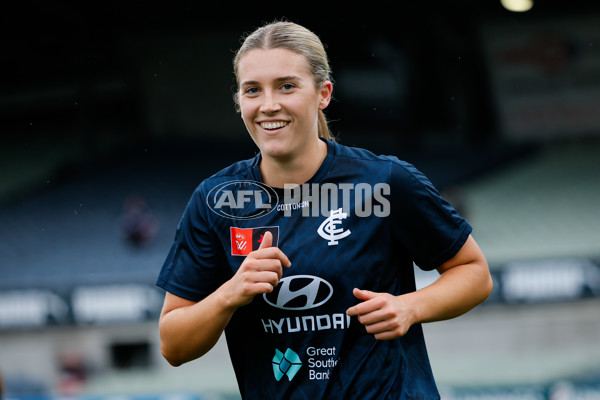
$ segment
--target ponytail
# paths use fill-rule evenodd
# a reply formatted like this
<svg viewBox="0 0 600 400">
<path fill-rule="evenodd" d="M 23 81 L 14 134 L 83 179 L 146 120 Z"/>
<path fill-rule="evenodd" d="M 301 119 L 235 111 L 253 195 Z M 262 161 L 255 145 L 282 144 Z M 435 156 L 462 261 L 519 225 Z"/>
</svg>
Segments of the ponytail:
<svg viewBox="0 0 600 400">
<path fill-rule="evenodd" d="M 325 139 L 332 141 L 335 141 L 335 138 L 331 133 L 329 129 L 327 120 L 323 111 L 322 110 L 318 110 L 318 136 Z"/>
</svg>

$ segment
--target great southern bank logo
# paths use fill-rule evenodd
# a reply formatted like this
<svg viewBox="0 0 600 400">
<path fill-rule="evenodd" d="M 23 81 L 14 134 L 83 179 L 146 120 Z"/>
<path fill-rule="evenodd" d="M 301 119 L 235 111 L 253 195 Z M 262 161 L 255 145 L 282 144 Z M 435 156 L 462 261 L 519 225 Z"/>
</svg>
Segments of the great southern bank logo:
<svg viewBox="0 0 600 400">
<path fill-rule="evenodd" d="M 284 375 L 288 377 L 289 381 L 291 381 L 300 369 L 302 367 L 302 363 L 297 353 L 292 350 L 288 348 L 283 354 L 279 349 L 275 349 L 275 355 L 272 360 L 272 365 L 275 378 L 279 382 Z"/>
<path fill-rule="evenodd" d="M 218 215 L 227 218 L 241 220 L 246 220 L 264 216 L 275 210 L 279 201 L 279 197 L 276 191 L 272 188 L 262 183 L 249 180 L 237 180 L 222 183 L 212 188 L 207 195 L 206 201 L 209 208 Z"/>
<path fill-rule="evenodd" d="M 308 275 L 296 275 L 282 278 L 273 292 L 263 294 L 264 300 L 273 307 L 286 310 L 305 310 L 315 308 L 321 306 L 329 300 L 333 294 L 333 289 L 330 283 L 319 277 Z"/>
</svg>

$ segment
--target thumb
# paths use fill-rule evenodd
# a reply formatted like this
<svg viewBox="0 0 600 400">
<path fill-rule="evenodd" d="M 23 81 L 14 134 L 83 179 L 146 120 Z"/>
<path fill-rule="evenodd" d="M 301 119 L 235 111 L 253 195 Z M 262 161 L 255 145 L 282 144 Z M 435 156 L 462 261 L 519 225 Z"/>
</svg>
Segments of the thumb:
<svg viewBox="0 0 600 400">
<path fill-rule="evenodd" d="M 272 246 L 273 236 L 272 238 L 272 233 L 268 231 L 267 230 L 263 236 L 261 244 L 260 242 L 259 250 L 262 249 L 267 248 Z"/>
</svg>

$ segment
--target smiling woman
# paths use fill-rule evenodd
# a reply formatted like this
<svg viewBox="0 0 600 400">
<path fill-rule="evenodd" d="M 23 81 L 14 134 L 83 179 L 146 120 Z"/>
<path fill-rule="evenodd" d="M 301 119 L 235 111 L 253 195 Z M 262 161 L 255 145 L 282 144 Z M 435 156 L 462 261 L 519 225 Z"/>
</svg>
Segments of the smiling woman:
<svg viewBox="0 0 600 400">
<path fill-rule="evenodd" d="M 319 139 L 319 116 L 331 100 L 332 86 L 331 81 L 324 81 L 317 85 L 305 57 L 298 53 L 282 48 L 254 49 L 246 51 L 237 64 L 237 75 L 240 82 L 239 97 L 239 107 L 242 118 L 248 131 L 263 155 L 262 171 L 264 182 L 272 186 L 282 187 L 286 182 L 283 176 L 284 171 L 296 171 L 296 183 L 300 184 L 309 179 L 316 171 L 324 159 L 326 152 L 326 144 Z"/>
<path fill-rule="evenodd" d="M 234 59 L 234 71 L 239 87 L 240 83 L 239 65 L 242 58 L 250 51 L 256 49 L 286 49 L 304 57 L 314 82 L 315 88 L 319 88 L 322 84 L 331 80 L 331 71 L 328 58 L 320 39 L 312 32 L 298 24 L 280 22 L 267 25 L 259 28 L 250 35 L 246 37 L 243 44 L 238 51 Z M 318 130 L 319 136 L 329 140 L 334 139 L 329 130 L 326 118 L 321 108 L 318 113 L 319 125 Z M 234 103 L 239 106 L 240 90 L 234 94 Z"/>
<path fill-rule="evenodd" d="M 331 140 L 323 112 L 330 102 L 333 89 L 325 49 L 317 36 L 302 26 L 287 22 L 277 22 L 261 27 L 247 37 L 235 57 L 234 68 L 238 84 L 235 100 L 245 127 L 260 151 L 256 157 L 234 163 L 199 184 L 185 210 L 172 246 L 156 283 L 167 291 L 159 324 L 162 354 L 175 367 L 202 356 L 214 346 L 224 331 L 241 395 L 249 399 L 381 399 L 414 398 L 439 399 L 423 336 L 421 323 L 457 317 L 479 304 L 491 293 L 491 279 L 485 258 L 471 235 L 472 227 L 462 218 L 415 167 L 392 156 L 377 156 L 367 150 L 347 147 Z M 415 289 L 414 263 L 424 270 L 439 270 L 441 277 L 425 289 Z M 272 192 L 272 199 L 283 196 L 283 204 L 268 203 L 265 196 Z"/>
</svg>

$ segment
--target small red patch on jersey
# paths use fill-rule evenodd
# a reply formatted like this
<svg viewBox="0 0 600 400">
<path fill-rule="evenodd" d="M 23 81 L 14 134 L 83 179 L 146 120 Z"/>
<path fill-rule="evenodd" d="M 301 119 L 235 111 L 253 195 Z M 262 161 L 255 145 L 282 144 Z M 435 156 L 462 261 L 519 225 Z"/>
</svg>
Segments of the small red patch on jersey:
<svg viewBox="0 0 600 400">
<path fill-rule="evenodd" d="M 231 239 L 231 255 L 248 255 L 252 250 L 252 228 L 242 228 L 230 227 Z"/>
</svg>

